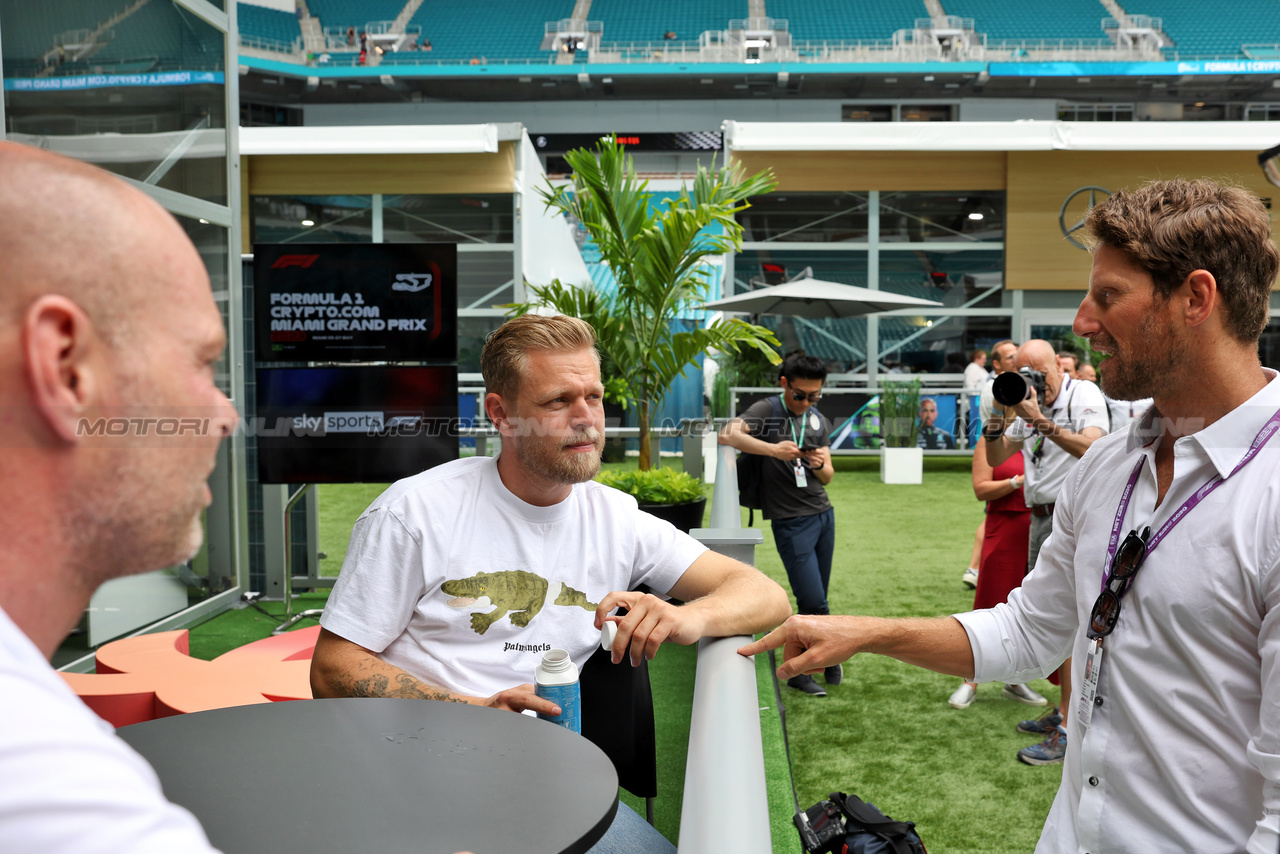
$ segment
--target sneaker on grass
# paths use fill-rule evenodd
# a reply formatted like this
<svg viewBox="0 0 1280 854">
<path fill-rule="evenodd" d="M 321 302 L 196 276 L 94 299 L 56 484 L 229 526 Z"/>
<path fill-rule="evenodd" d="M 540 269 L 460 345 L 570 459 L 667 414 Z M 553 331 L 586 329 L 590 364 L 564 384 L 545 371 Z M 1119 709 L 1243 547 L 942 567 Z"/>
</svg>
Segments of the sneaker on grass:
<svg viewBox="0 0 1280 854">
<path fill-rule="evenodd" d="M 1022 684 L 1006 684 L 1002 693 L 1005 698 L 1021 702 L 1028 705 L 1037 706 L 1044 706 L 1049 704 L 1046 698 Z"/>
<path fill-rule="evenodd" d="M 788 686 L 814 696 L 821 697 L 827 696 L 825 689 L 810 675 L 801 674 L 787 680 Z"/>
<path fill-rule="evenodd" d="M 842 682 L 843 671 L 842 664 L 837 664 L 824 669 L 824 678 L 827 685 L 838 685 Z"/>
<path fill-rule="evenodd" d="M 1018 732 L 1034 735 L 1043 736 L 1062 724 L 1062 718 L 1056 705 L 1051 711 L 1037 719 L 1020 721 L 1015 727 Z"/>
<path fill-rule="evenodd" d="M 1061 764 L 1064 760 L 1067 743 L 1067 735 L 1062 726 L 1058 725 L 1053 728 L 1042 742 L 1028 746 L 1018 751 L 1017 758 L 1025 764 L 1040 766 L 1046 765 Z"/>
<path fill-rule="evenodd" d="M 972 703 L 976 695 L 976 685 L 968 682 L 962 682 L 961 686 L 950 696 L 948 703 L 952 708 L 959 709 L 964 709 L 969 707 Z"/>
<path fill-rule="evenodd" d="M 965 570 L 962 575 L 962 583 L 970 589 L 976 589 L 976 585 L 978 580 L 978 571 L 971 567 Z"/>
</svg>

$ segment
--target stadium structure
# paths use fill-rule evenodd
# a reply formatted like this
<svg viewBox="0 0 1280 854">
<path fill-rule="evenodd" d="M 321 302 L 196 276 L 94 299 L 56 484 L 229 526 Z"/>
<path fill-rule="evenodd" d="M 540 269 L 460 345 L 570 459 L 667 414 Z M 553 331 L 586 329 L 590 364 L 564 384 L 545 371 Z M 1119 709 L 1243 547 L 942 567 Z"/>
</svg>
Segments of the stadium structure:
<svg viewBox="0 0 1280 854">
<path fill-rule="evenodd" d="M 538 190 L 566 175 L 565 152 L 606 137 L 623 142 L 660 198 L 713 158 L 776 172 L 778 188 L 741 213 L 746 242 L 714 269 L 717 290 L 727 296 L 800 274 L 935 300 L 938 308 L 839 320 L 769 319 L 788 349 L 801 347 L 831 363 L 835 384 L 866 391 L 891 370 L 912 370 L 934 388 L 958 387 L 965 353 L 1004 338 L 1064 340 L 1087 280 L 1090 259 L 1075 230 L 1092 199 L 1148 179 L 1179 175 L 1224 177 L 1273 201 L 1255 155 L 1280 141 L 1280 5 L 1254 0 L 1223 5 L 1194 0 L 697 0 L 474 0 L 39 0 L 0 0 L 4 137 L 92 161 L 133 181 L 177 215 L 206 260 L 232 344 L 218 378 L 245 414 L 255 407 L 252 283 L 244 258 L 265 243 L 445 242 L 458 244 L 458 365 L 463 390 L 477 393 L 479 343 L 531 285 L 558 280 L 605 287 L 609 277 L 582 229 L 545 211 Z M 254 437 L 239 435 L 225 446 L 209 517 L 209 548 L 189 569 L 178 618 L 167 604 L 133 626 L 191 621 L 251 590 L 284 595 L 286 552 L 278 524 L 288 498 L 255 482 Z M 668 398 L 666 418 L 703 415 L 702 379 L 694 373 Z M 1280 322 L 1273 320 L 1261 342 L 1264 364 L 1280 366 Z M 300 548 L 298 573 L 311 572 L 314 549 Z M 295 531 L 307 529 L 307 510 L 300 505 Z"/>
</svg>

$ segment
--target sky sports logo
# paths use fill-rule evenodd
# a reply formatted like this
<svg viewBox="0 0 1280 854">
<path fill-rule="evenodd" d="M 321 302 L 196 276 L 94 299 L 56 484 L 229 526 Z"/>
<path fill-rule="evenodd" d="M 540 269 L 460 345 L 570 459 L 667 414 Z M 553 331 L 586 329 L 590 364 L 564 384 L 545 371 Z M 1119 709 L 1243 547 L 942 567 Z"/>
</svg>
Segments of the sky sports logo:
<svg viewBox="0 0 1280 854">
<path fill-rule="evenodd" d="M 337 434 L 353 434 L 374 435 L 391 434 L 400 435 L 420 432 L 423 420 L 422 414 L 388 414 L 381 411 L 345 411 L 341 412 L 327 412 L 317 416 L 303 414 L 292 419 L 293 432 L 298 435 L 319 436 Z"/>
</svg>

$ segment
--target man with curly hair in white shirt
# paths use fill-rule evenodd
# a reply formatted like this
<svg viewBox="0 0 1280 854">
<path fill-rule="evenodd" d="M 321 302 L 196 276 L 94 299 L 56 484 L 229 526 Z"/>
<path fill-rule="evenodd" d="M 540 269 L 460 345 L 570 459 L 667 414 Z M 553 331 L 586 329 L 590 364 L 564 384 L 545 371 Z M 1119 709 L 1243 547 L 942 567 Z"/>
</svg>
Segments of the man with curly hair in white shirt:
<svg viewBox="0 0 1280 854">
<path fill-rule="evenodd" d="M 765 639 L 742 648 L 744 655 L 784 645 L 780 677 L 817 670 L 859 652 L 875 652 L 974 681 L 1021 681 L 1046 675 L 1070 654 L 1073 662 L 1070 731 L 1062 782 L 1036 850 L 1042 854 L 1169 852 L 1274 854 L 1280 837 L 1280 437 L 1280 374 L 1259 364 L 1258 346 L 1280 262 L 1268 213 L 1255 194 L 1209 181 L 1177 179 L 1117 193 L 1094 208 L 1086 220 L 1095 242 L 1089 286 L 1073 328 L 1107 357 L 1103 372 L 1103 391 L 1118 399 L 1155 399 L 1141 421 L 1094 442 L 1075 467 L 1056 502 L 1053 529 L 1034 570 L 1005 603 L 992 609 L 933 619 L 795 616 Z"/>
</svg>

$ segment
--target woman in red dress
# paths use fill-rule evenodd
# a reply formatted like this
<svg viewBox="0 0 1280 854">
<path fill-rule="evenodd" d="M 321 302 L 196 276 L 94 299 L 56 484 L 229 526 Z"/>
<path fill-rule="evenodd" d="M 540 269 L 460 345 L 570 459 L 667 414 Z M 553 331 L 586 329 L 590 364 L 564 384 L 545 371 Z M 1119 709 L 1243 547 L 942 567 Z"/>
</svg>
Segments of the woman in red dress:
<svg viewBox="0 0 1280 854">
<path fill-rule="evenodd" d="M 979 439 L 975 447 L 972 469 L 973 488 L 977 499 L 988 502 L 985 529 L 974 605 L 975 609 L 989 608 L 1004 602 L 1011 591 L 1020 586 L 1025 577 L 1031 514 L 1023 499 L 1024 464 L 1022 453 L 1017 453 L 993 469 L 987 461 L 985 440 Z M 1004 696 L 1032 705 L 1045 705 L 1048 701 L 1024 685 L 1005 685 Z M 976 683 L 964 682 L 948 701 L 953 708 L 967 708 L 972 702 L 976 693 Z"/>
</svg>

